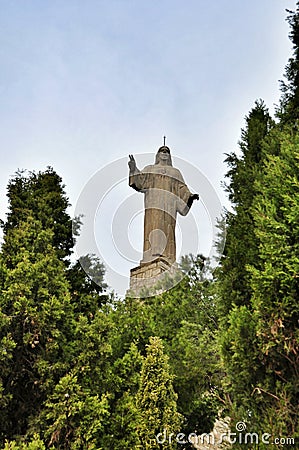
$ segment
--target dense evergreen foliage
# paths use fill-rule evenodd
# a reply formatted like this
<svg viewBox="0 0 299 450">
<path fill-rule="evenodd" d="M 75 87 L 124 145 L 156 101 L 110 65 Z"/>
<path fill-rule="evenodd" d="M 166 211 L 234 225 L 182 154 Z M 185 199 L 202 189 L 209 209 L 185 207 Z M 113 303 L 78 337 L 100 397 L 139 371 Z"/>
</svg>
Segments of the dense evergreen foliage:
<svg viewBox="0 0 299 450">
<path fill-rule="evenodd" d="M 273 119 L 262 99 L 258 100 L 245 119 L 238 151 L 225 156 L 228 169 L 225 187 L 233 208 L 225 214 L 227 232 L 226 245 L 217 270 L 213 272 L 204 256 L 187 255 L 182 259 L 181 268 L 187 274 L 177 286 L 163 294 L 139 300 L 132 298 L 116 299 L 106 291 L 104 265 L 93 255 L 86 255 L 72 264 L 72 221 L 67 210 L 69 204 L 61 179 L 52 168 L 36 173 L 17 172 L 8 185 L 9 208 L 6 221 L 2 225 L 4 237 L 0 255 L 0 448 L 7 450 L 79 449 L 98 450 L 173 448 L 193 449 L 187 438 L 183 447 L 175 441 L 176 434 L 209 433 L 217 417 L 230 415 L 232 431 L 237 422 L 244 421 L 248 432 L 298 439 L 299 356 L 299 132 L 299 2 L 297 12 L 289 12 L 290 36 L 295 49 L 287 66 L 280 105 Z M 163 443 L 155 439 L 158 433 L 168 436 Z M 240 441 L 233 448 L 248 448 L 248 444 Z M 79 233 L 80 223 L 78 219 L 73 222 L 75 231 Z M 94 275 L 92 282 L 82 267 Z M 260 450 L 270 446 L 259 441 Z"/>
<path fill-rule="evenodd" d="M 170 434 L 177 435 L 180 430 L 180 417 L 177 411 L 177 396 L 174 391 L 172 381 L 173 377 L 170 373 L 170 367 L 168 363 L 168 357 L 164 355 L 162 342 L 160 338 L 155 337 L 151 337 L 147 349 L 147 353 L 142 365 L 139 389 L 137 393 L 137 404 L 140 420 L 138 427 L 138 431 L 141 447 L 148 450 L 157 448 L 157 441 L 156 436 L 167 434 L 168 439 L 160 439 L 164 448 L 174 448 L 169 438 Z"/>
<path fill-rule="evenodd" d="M 68 205 L 60 178 L 51 168 L 44 173 L 19 173 L 11 180 L 8 188 L 9 204 L 8 222 L 4 224 L 4 241 L 1 253 L 1 412 L 1 441 L 10 440 L 15 448 L 38 445 L 39 439 L 49 448 L 69 449 L 86 448 L 125 449 L 137 448 L 148 435 L 155 445 L 155 433 L 171 425 L 176 413 L 186 431 L 204 431 L 212 427 L 215 414 L 215 384 L 218 376 L 214 374 L 217 361 L 213 334 L 217 326 L 216 313 L 213 308 L 208 264 L 201 258 L 185 257 L 185 266 L 193 267 L 192 275 L 170 292 L 140 302 L 130 298 L 118 302 L 105 293 L 104 266 L 92 255 L 87 255 L 80 261 L 70 265 L 71 247 L 65 237 L 71 221 L 66 209 Z M 150 354 L 145 353 L 157 352 L 157 371 L 164 363 L 165 377 L 165 414 L 155 429 L 149 429 L 142 395 Z M 80 265 L 96 272 L 97 283 L 91 282 Z M 168 356 L 163 354 L 162 339 Z M 50 217 L 59 209 L 56 219 Z M 24 198 L 24 211 L 22 205 L 20 198 Z M 156 380 L 158 390 L 163 389 Z M 178 418 L 176 430 L 180 431 Z M 192 364 L 195 357 L 199 363 Z M 151 336 L 158 336 L 150 342 Z"/>
<path fill-rule="evenodd" d="M 226 159 L 229 165 L 227 190 L 234 210 L 227 213 L 227 244 L 217 275 L 220 327 L 218 338 L 221 360 L 225 371 L 224 384 L 230 400 L 230 414 L 234 421 L 244 420 L 252 431 L 269 433 L 273 436 L 287 436 L 298 437 L 298 377 L 299 373 L 298 346 L 298 326 L 299 322 L 298 299 L 298 270 L 299 266 L 298 237 L 299 226 L 298 217 L 299 204 L 298 189 L 298 104 L 299 81 L 298 74 L 299 40 L 299 10 L 289 15 L 291 30 L 290 36 L 294 46 L 294 54 L 287 66 L 282 98 L 277 114 L 277 122 L 271 119 L 264 104 L 259 101 L 248 115 L 239 148 L 239 155 L 232 154 Z"/>
<path fill-rule="evenodd" d="M 257 239 L 260 243 L 259 252 L 260 264 L 258 268 L 250 266 L 251 284 L 253 291 L 252 299 L 259 355 L 259 363 L 264 367 L 265 377 L 258 379 L 255 387 L 260 403 L 262 398 L 262 411 L 267 421 L 273 424 L 271 431 L 279 435 L 293 435 L 298 429 L 299 367 L 299 329 L 298 325 L 299 313 L 298 295 L 299 291 L 299 220 L 299 145 L 299 134 L 285 131 L 280 134 L 280 154 L 269 157 L 265 165 L 265 172 L 262 180 L 257 184 L 258 192 L 253 207 L 253 213 Z"/>
</svg>

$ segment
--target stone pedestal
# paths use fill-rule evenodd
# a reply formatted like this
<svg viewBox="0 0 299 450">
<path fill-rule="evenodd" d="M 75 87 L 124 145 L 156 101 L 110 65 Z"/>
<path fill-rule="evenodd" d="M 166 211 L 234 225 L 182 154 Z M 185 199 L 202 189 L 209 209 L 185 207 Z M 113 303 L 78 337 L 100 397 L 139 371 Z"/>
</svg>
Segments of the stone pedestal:
<svg viewBox="0 0 299 450">
<path fill-rule="evenodd" d="M 135 297 L 145 297 L 149 295 L 153 295 L 158 294 L 166 290 L 165 287 L 166 278 L 173 278 L 179 273 L 177 263 L 170 263 L 166 258 L 160 257 L 153 261 L 145 263 L 141 262 L 140 265 L 130 270 L 130 287 L 126 294 Z"/>
</svg>

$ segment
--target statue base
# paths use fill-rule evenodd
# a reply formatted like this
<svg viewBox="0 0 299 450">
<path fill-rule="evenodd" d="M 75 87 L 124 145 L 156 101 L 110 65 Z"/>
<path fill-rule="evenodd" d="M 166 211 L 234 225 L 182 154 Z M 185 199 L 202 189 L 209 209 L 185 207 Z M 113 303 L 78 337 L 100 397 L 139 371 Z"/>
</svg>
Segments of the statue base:
<svg viewBox="0 0 299 450">
<path fill-rule="evenodd" d="M 171 262 L 165 258 L 159 257 L 151 262 L 141 262 L 140 265 L 130 270 L 130 287 L 127 292 L 127 296 L 134 297 L 147 297 L 160 294 L 166 290 L 170 289 L 172 287 L 172 283 L 167 283 L 167 280 L 172 279 L 180 273 L 176 262 Z"/>
</svg>

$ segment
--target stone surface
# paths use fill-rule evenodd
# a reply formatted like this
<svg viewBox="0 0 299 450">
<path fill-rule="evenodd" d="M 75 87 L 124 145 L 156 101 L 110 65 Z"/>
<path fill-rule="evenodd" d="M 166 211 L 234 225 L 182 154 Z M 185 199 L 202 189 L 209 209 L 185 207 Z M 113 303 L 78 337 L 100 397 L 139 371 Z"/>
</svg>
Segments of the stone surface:
<svg viewBox="0 0 299 450">
<path fill-rule="evenodd" d="M 143 254 L 142 262 L 149 262 L 153 261 L 158 257 L 163 257 L 167 259 L 172 263 L 176 261 L 176 247 L 175 236 L 176 218 L 178 213 L 184 216 L 188 213 L 192 204 L 193 200 L 199 198 L 197 194 L 192 194 L 186 184 L 180 171 L 172 166 L 172 162 L 169 148 L 163 145 L 157 152 L 155 164 L 149 165 L 141 170 L 138 169 L 133 155 L 130 155 L 129 168 L 129 185 L 134 189 L 144 194 L 144 205 L 145 209 L 144 222 L 144 231 Z"/>
<path fill-rule="evenodd" d="M 167 276 L 173 277 L 177 273 L 175 230 L 177 213 L 185 216 L 189 211 L 194 200 L 200 197 L 196 194 L 192 194 L 185 183 L 181 172 L 173 167 L 169 148 L 165 145 L 160 147 L 156 155 L 155 164 L 147 166 L 142 170 L 138 169 L 133 155 L 129 155 L 129 185 L 134 189 L 144 194 L 144 204 L 145 208 L 144 219 L 144 230 L 143 257 L 139 266 L 131 270 L 130 279 L 130 288 L 127 295 L 134 293 L 139 297 L 142 290 L 151 290 Z"/>
<path fill-rule="evenodd" d="M 190 439 L 194 444 L 194 448 L 200 450 L 223 450 L 231 448 L 230 437 L 229 439 L 230 433 L 230 419 L 231 418 L 227 417 L 223 419 L 220 418 L 215 421 L 213 429 L 211 433 L 203 434 L 196 437 Z"/>
<path fill-rule="evenodd" d="M 145 297 L 149 294 L 158 294 L 164 291 L 164 289 L 166 278 L 171 279 L 178 279 L 181 275 L 181 274 L 176 263 L 170 263 L 166 258 L 160 257 L 150 262 L 141 262 L 141 264 L 130 271 L 130 287 L 126 295 L 137 297 Z"/>
</svg>

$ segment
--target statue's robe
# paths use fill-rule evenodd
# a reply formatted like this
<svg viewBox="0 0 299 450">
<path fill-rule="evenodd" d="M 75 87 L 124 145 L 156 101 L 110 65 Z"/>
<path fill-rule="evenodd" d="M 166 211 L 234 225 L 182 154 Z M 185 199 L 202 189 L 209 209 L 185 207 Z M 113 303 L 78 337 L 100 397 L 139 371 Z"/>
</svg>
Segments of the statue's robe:
<svg viewBox="0 0 299 450">
<path fill-rule="evenodd" d="M 147 166 L 140 172 L 137 168 L 135 173 L 130 175 L 129 180 L 129 185 L 138 191 L 144 193 L 144 203 L 145 207 L 144 222 L 144 235 L 143 256 L 142 263 L 149 262 L 154 260 L 159 257 L 163 257 L 171 263 L 175 262 L 176 256 L 175 230 L 177 213 L 185 216 L 189 210 L 187 203 L 192 194 L 187 187 L 179 170 L 167 165 L 154 164 Z"/>
</svg>

